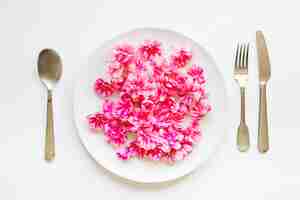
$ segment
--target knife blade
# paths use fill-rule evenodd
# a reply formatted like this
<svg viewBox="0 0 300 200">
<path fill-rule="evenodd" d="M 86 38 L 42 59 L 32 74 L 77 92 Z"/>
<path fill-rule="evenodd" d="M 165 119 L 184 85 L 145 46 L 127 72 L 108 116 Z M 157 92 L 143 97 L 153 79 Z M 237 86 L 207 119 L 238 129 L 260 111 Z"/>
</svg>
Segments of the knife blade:
<svg viewBox="0 0 300 200">
<path fill-rule="evenodd" d="M 256 43 L 258 56 L 259 70 L 259 80 L 261 84 L 264 84 L 270 79 L 271 73 L 270 65 L 269 56 L 266 43 L 265 38 L 262 32 L 263 31 L 257 31 L 256 34 Z"/>
</svg>

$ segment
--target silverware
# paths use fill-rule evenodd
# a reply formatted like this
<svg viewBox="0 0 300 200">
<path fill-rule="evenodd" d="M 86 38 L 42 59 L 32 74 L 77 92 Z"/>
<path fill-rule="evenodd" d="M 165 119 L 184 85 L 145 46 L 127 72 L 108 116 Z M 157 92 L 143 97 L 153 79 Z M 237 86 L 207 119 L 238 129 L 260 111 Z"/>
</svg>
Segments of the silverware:
<svg viewBox="0 0 300 200">
<path fill-rule="evenodd" d="M 54 50 L 49 49 L 45 49 L 40 52 L 38 60 L 38 70 L 39 76 L 42 82 L 46 87 L 48 92 L 47 105 L 47 125 L 46 130 L 45 153 L 45 160 L 50 161 L 54 159 L 55 155 L 55 143 L 54 139 L 53 120 L 52 96 L 52 92 L 54 88 L 60 79 L 62 74 L 62 64 L 61 60 L 59 56 Z"/>
<path fill-rule="evenodd" d="M 237 82 L 240 88 L 241 102 L 241 114 L 240 123 L 238 128 L 237 139 L 237 144 L 239 151 L 244 152 L 248 150 L 250 145 L 249 140 L 249 133 L 245 118 L 245 90 L 247 85 L 248 79 L 248 64 L 249 48 L 249 44 L 243 44 L 237 46 L 236 54 L 235 59 L 234 74 L 234 78 Z"/>
<path fill-rule="evenodd" d="M 259 152 L 263 153 L 267 152 L 269 148 L 268 127 L 267 107 L 266 86 L 271 74 L 270 69 L 270 65 L 267 47 L 266 44 L 263 33 L 261 31 L 257 31 L 256 34 L 256 42 L 258 58 L 259 68 L 259 85 L 260 89 L 259 108 L 259 120 L 258 141 L 258 148 Z"/>
</svg>

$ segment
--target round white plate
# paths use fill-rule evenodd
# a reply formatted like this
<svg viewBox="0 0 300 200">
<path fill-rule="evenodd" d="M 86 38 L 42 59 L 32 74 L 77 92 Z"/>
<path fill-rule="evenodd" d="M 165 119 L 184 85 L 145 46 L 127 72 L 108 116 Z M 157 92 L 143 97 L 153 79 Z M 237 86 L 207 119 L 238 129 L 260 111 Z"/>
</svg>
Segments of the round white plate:
<svg viewBox="0 0 300 200">
<path fill-rule="evenodd" d="M 112 40 L 105 43 L 92 54 L 89 59 L 87 65 L 83 67 L 74 88 L 74 116 L 80 138 L 87 150 L 94 159 L 98 163 L 111 172 L 121 177 L 137 182 L 149 183 L 169 181 L 186 175 L 194 170 L 201 165 L 211 157 L 222 140 L 226 130 L 226 106 L 227 98 L 224 81 L 213 59 L 205 49 L 190 39 L 178 33 L 172 31 L 157 29 L 148 28 L 144 29 L 137 29 L 127 33 L 120 35 Z M 93 90 L 93 85 L 95 80 L 100 77 L 107 77 L 105 66 L 111 54 L 112 48 L 116 45 L 122 43 L 138 44 L 146 40 L 157 40 L 162 42 L 164 50 L 167 52 L 175 48 L 183 47 L 191 50 L 193 55 L 192 63 L 200 64 L 205 70 L 207 77 L 207 86 L 209 94 L 209 99 L 212 105 L 212 112 L 208 114 L 202 124 L 203 137 L 199 144 L 195 145 L 193 150 L 186 160 L 178 162 L 173 165 L 168 165 L 163 163 L 143 160 L 133 159 L 126 161 L 122 161 L 118 159 L 112 146 L 106 143 L 102 134 L 95 134 L 90 131 L 87 124 L 86 116 L 100 110 L 100 99 L 95 94 Z"/>
</svg>

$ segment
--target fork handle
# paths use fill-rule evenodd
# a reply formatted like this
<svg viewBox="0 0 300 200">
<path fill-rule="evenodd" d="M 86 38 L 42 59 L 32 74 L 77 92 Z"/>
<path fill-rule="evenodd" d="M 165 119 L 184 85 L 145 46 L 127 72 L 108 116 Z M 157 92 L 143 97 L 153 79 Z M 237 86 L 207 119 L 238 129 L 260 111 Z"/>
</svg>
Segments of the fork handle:
<svg viewBox="0 0 300 200">
<path fill-rule="evenodd" d="M 245 88 L 243 87 L 240 88 L 241 103 L 241 119 L 240 117 L 241 123 L 245 123 Z"/>
<path fill-rule="evenodd" d="M 260 105 L 259 112 L 259 121 L 258 140 L 258 149 L 260 153 L 265 153 L 268 151 L 269 147 L 268 128 L 267 106 L 266 88 L 266 84 L 261 84 L 260 87 L 260 92 L 259 107 Z"/>
<path fill-rule="evenodd" d="M 45 151 L 45 159 L 46 161 L 50 161 L 54 159 L 55 155 L 55 146 L 54 139 L 53 120 L 53 114 L 52 97 L 52 93 L 49 89 L 48 91 L 47 106 L 47 123 L 46 132 Z"/>
<path fill-rule="evenodd" d="M 246 124 L 245 115 L 245 88 L 243 87 L 240 88 L 241 104 L 241 113 L 240 124 L 238 128 L 237 139 L 237 144 L 239 151 L 244 152 L 245 152 L 249 149 L 250 145 L 249 140 L 249 133 L 248 128 Z"/>
</svg>

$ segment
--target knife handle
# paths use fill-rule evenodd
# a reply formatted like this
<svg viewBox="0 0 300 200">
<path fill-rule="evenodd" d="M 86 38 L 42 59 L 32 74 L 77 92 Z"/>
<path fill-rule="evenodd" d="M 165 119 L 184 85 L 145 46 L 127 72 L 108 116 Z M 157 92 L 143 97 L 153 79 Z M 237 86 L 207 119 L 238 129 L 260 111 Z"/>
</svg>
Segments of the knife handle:
<svg viewBox="0 0 300 200">
<path fill-rule="evenodd" d="M 267 106 L 266 87 L 266 84 L 261 84 L 260 87 L 259 110 L 259 121 L 258 140 L 258 149 L 260 153 L 266 153 L 269 149 L 268 127 Z"/>
</svg>

